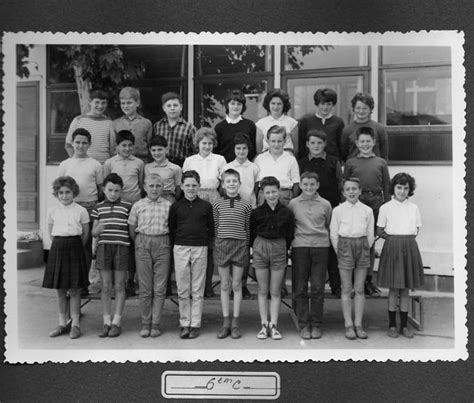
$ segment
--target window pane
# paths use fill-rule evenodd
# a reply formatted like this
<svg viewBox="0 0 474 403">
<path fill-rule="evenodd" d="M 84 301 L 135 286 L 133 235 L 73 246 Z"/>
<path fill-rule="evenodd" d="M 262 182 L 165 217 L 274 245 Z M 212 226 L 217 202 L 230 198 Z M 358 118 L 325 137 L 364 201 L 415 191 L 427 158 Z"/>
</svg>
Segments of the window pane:
<svg viewBox="0 0 474 403">
<path fill-rule="evenodd" d="M 336 115 L 340 116 L 345 122 L 349 122 L 351 117 L 351 108 L 350 101 L 356 92 L 363 91 L 363 76 L 339 76 L 335 77 L 313 78 L 288 79 L 287 85 L 292 105 L 292 108 L 289 113 L 298 120 L 306 114 L 311 114 L 315 113 L 315 109 L 313 96 L 316 91 L 321 88 L 332 88 L 338 95 L 338 101 L 334 111 Z"/>
<path fill-rule="evenodd" d="M 389 133 L 388 137 L 389 143 L 389 159 L 391 162 L 402 161 L 432 161 L 445 162 L 452 161 L 452 138 L 451 133 Z"/>
<path fill-rule="evenodd" d="M 74 117 L 81 114 L 78 95 L 75 90 L 64 90 L 64 91 L 50 92 L 50 130 L 52 135 L 65 134 L 67 133 L 69 126 Z"/>
<path fill-rule="evenodd" d="M 255 122 L 262 117 L 267 115 L 262 105 L 264 97 L 267 91 L 268 85 L 267 79 L 254 82 L 239 82 L 235 81 L 215 83 L 206 83 L 202 84 L 202 95 L 199 115 L 197 121 L 202 126 L 208 126 L 213 127 L 225 117 L 225 100 L 229 92 L 235 89 L 241 89 L 246 95 L 246 110 L 244 113 L 244 117 Z"/>
<path fill-rule="evenodd" d="M 139 86 L 141 101 L 141 105 L 139 112 L 154 123 L 161 119 L 165 115 L 162 109 L 161 102 L 161 96 L 167 92 L 175 92 L 181 95 L 183 102 L 183 108 L 182 115 L 187 121 L 187 101 L 184 93 L 184 89 L 181 83 L 170 83 L 157 86 Z"/>
<path fill-rule="evenodd" d="M 344 67 L 356 67 L 368 65 L 368 46 L 341 46 L 325 45 L 303 46 L 291 46 L 283 46 L 284 50 L 285 70 L 291 70 L 318 69 Z"/>
<path fill-rule="evenodd" d="M 267 46 L 259 45 L 227 46 L 213 45 L 208 45 L 204 46 L 197 46 L 195 55 L 196 59 L 196 75 L 245 73 L 271 71 L 270 51 Z"/>
<path fill-rule="evenodd" d="M 439 125 L 452 123 L 451 90 L 451 78 L 450 67 L 444 68 L 424 68 L 405 70 L 392 70 L 384 72 L 384 86 L 386 121 L 386 125 Z"/>
<path fill-rule="evenodd" d="M 145 67 L 144 79 L 155 78 L 184 77 L 187 75 L 187 59 L 186 46 L 178 45 L 127 45 L 122 47 L 124 53 L 124 57 L 127 62 L 133 64 L 143 64 Z"/>
<path fill-rule="evenodd" d="M 421 63 L 432 62 L 450 62 L 451 58 L 451 52 L 450 47 L 434 46 L 384 46 L 382 49 L 382 63 L 385 64 Z"/>
</svg>

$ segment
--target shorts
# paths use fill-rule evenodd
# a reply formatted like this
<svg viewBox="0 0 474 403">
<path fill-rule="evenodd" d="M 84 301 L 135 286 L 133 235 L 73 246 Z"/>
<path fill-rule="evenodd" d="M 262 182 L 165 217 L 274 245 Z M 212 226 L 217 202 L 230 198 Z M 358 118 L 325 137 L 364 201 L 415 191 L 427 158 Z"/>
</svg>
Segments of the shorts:
<svg viewBox="0 0 474 403">
<path fill-rule="evenodd" d="M 96 270 L 103 270 L 126 271 L 128 270 L 130 255 L 129 246 L 117 244 L 99 244 L 97 249 L 96 256 Z"/>
<path fill-rule="evenodd" d="M 276 239 L 267 239 L 258 236 L 253 243 L 253 267 L 256 269 L 268 269 L 277 271 L 286 269 L 288 261 L 286 240 L 282 238 Z"/>
<path fill-rule="evenodd" d="M 214 264 L 219 267 L 226 267 L 234 265 L 240 267 L 248 267 L 250 258 L 249 248 L 245 240 L 225 238 L 216 238 L 213 255 Z"/>
<path fill-rule="evenodd" d="M 370 265 L 370 248 L 367 237 L 352 238 L 339 236 L 337 256 L 339 269 L 347 270 L 358 269 L 367 269 Z"/>
</svg>

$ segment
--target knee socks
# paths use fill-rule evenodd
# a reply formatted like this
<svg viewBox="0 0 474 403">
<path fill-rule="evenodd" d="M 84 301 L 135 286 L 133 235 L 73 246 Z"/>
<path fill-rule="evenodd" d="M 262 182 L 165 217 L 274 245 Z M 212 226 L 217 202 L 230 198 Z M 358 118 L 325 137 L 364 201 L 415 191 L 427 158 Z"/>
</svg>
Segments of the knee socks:
<svg viewBox="0 0 474 403">
<path fill-rule="evenodd" d="M 401 326 L 399 327 L 402 329 L 407 327 L 408 312 L 406 312 L 400 311 Z"/>
<path fill-rule="evenodd" d="M 388 311 L 389 317 L 389 328 L 396 327 L 396 311 L 390 311 L 390 310 Z"/>
</svg>

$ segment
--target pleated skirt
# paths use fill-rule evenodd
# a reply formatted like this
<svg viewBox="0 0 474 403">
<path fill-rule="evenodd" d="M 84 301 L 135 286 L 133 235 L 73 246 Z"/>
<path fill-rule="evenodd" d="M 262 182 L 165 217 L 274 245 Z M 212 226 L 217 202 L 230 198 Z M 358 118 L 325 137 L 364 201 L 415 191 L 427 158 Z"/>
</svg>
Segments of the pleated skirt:
<svg viewBox="0 0 474 403">
<path fill-rule="evenodd" d="M 60 289 L 80 289 L 88 286 L 88 272 L 89 268 L 87 266 L 84 248 L 80 236 L 73 236 L 69 237 L 54 237 L 49 254 L 44 275 L 43 284 L 43 288 Z"/>
<path fill-rule="evenodd" d="M 389 235 L 384 244 L 381 254 L 377 278 L 377 285 L 389 288 L 404 288 L 415 289 L 424 284 L 424 279 L 423 264 L 416 240 L 414 235 Z"/>
</svg>

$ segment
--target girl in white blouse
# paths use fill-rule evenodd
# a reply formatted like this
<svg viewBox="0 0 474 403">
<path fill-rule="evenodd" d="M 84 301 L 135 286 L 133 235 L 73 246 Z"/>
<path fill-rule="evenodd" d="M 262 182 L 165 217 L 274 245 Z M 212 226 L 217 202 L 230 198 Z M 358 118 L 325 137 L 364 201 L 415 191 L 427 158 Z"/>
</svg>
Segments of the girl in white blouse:
<svg viewBox="0 0 474 403">
<path fill-rule="evenodd" d="M 413 338 L 413 333 L 407 326 L 407 322 L 409 299 L 409 289 L 414 289 L 423 284 L 424 276 L 421 256 L 415 238 L 421 226 L 421 220 L 418 207 L 407 198 L 414 194 L 415 186 L 415 179 L 407 173 L 398 173 L 391 180 L 390 189 L 393 199 L 381 206 L 377 223 L 377 234 L 386 240 L 385 241 L 381 255 L 377 280 L 378 285 L 389 288 L 388 304 L 389 322 L 388 337 L 398 337 L 399 333 L 408 338 Z M 397 331 L 396 320 L 397 298 L 400 297 L 400 313 L 401 325 Z"/>
</svg>

